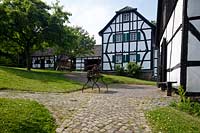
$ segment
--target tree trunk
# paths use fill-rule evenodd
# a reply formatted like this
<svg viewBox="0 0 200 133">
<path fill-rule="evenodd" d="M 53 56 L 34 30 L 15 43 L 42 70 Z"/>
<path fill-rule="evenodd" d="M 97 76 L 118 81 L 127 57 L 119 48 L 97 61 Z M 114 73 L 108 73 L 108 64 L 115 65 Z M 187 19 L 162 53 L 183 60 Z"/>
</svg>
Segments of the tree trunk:
<svg viewBox="0 0 200 133">
<path fill-rule="evenodd" d="M 17 57 L 17 67 L 21 66 L 20 65 L 20 56 L 18 52 Z"/>
<path fill-rule="evenodd" d="M 76 70 L 76 58 L 73 58 L 73 70 Z"/>
<path fill-rule="evenodd" d="M 31 59 L 30 50 L 30 46 L 31 45 L 27 44 L 26 51 L 26 61 L 27 71 L 31 71 Z"/>
</svg>

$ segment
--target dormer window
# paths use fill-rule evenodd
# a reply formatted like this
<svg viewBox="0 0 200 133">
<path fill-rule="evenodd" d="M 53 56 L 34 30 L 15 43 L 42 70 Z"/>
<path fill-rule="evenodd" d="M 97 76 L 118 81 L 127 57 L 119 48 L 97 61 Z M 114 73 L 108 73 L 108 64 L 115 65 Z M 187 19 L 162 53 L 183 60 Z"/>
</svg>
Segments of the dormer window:
<svg viewBox="0 0 200 133">
<path fill-rule="evenodd" d="M 123 20 L 124 22 L 129 21 L 130 15 L 129 13 L 125 13 L 124 15 L 123 13 Z"/>
</svg>

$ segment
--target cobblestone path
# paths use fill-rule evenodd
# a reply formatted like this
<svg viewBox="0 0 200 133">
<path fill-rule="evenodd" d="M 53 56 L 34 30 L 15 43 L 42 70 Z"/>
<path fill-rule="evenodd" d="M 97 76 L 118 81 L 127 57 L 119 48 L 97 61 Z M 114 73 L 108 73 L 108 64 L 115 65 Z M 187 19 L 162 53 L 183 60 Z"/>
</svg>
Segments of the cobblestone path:
<svg viewBox="0 0 200 133">
<path fill-rule="evenodd" d="M 44 105 L 49 109 L 55 119 L 58 126 L 56 132 L 61 133 L 89 133 L 87 132 L 96 133 L 102 132 L 111 133 L 129 133 L 136 132 L 134 133 L 152 132 L 146 120 L 144 115 L 144 111 L 159 106 L 164 106 L 168 105 L 170 101 L 177 98 L 176 96 L 170 97 L 166 97 L 166 92 L 162 92 L 155 87 L 147 86 L 125 85 L 113 85 L 109 87 L 109 92 L 105 92 L 103 88 L 99 94 L 97 89 L 93 91 L 89 89 L 84 91 L 84 93 L 79 92 L 67 93 L 35 93 L 12 91 L 0 91 L 0 97 L 21 98 L 35 100 Z"/>
</svg>

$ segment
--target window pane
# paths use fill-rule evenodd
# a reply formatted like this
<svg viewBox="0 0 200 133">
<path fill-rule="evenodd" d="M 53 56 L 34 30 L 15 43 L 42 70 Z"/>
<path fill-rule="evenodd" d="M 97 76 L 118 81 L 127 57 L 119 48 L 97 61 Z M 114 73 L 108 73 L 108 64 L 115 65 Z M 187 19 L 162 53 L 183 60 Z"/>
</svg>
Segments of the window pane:
<svg viewBox="0 0 200 133">
<path fill-rule="evenodd" d="M 115 36 L 116 42 L 122 42 L 122 34 L 116 34 Z"/>
<path fill-rule="evenodd" d="M 136 55 L 130 55 L 130 62 L 136 62 Z"/>
<path fill-rule="evenodd" d="M 116 63 L 122 63 L 122 55 L 116 55 Z"/>
<path fill-rule="evenodd" d="M 133 41 L 137 40 L 141 40 L 141 36 L 140 32 L 134 32 L 130 33 L 130 40 Z"/>
<path fill-rule="evenodd" d="M 130 40 L 130 34 L 128 33 L 124 33 L 123 36 L 123 41 L 126 42 Z"/>
<path fill-rule="evenodd" d="M 130 34 L 130 40 L 132 41 L 136 40 L 136 33 L 134 32 Z"/>
<path fill-rule="evenodd" d="M 130 17 L 129 13 L 125 13 L 127 14 L 123 14 L 123 21 L 129 21 L 129 17 Z"/>
</svg>

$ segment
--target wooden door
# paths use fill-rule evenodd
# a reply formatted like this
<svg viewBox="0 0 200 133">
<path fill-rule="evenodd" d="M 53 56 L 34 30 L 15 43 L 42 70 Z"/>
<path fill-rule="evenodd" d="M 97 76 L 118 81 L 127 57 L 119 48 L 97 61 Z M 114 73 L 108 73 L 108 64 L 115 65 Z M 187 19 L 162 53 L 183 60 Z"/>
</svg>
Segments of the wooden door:
<svg viewBox="0 0 200 133">
<path fill-rule="evenodd" d="M 158 67 L 159 69 L 158 74 L 159 72 L 159 77 L 158 82 L 166 82 L 167 80 L 167 42 L 165 38 L 164 38 L 162 43 L 161 46 L 161 52 L 159 58 L 159 67 Z M 162 84 L 161 84 L 157 87 L 161 87 L 162 90 L 166 89 L 166 86 Z"/>
</svg>

